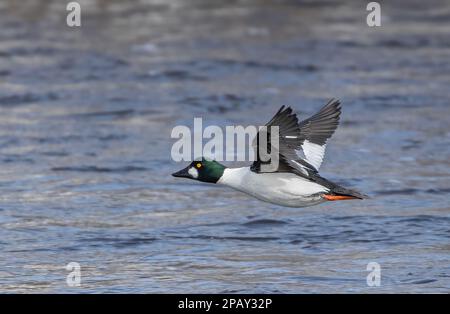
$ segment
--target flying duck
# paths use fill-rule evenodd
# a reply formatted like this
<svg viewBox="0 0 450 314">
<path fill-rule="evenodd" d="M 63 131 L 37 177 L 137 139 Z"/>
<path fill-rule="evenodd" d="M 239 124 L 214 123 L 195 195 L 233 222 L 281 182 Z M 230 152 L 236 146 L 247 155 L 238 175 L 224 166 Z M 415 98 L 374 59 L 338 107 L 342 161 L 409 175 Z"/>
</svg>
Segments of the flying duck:
<svg viewBox="0 0 450 314">
<path fill-rule="evenodd" d="M 228 168 L 214 160 L 203 157 L 199 160 L 195 160 L 187 167 L 173 174 L 174 177 L 182 177 L 200 181 L 225 185 L 250 195 L 260 200 L 287 207 L 304 207 L 316 205 L 328 201 L 362 199 L 369 198 L 365 195 L 352 189 L 345 188 L 320 176 L 318 171 L 323 161 L 327 140 L 332 136 L 338 125 L 341 112 L 340 101 L 332 99 L 314 115 L 303 121 L 299 122 L 297 116 L 290 107 L 281 107 L 275 115 L 266 125 L 265 132 L 267 132 L 267 151 L 278 149 L 278 168 L 267 171 L 266 167 L 261 167 L 266 163 L 259 157 L 259 132 L 253 142 L 258 156 L 250 167 Z M 271 126 L 279 126 L 279 140 L 278 147 L 274 148 L 270 143 Z"/>
</svg>

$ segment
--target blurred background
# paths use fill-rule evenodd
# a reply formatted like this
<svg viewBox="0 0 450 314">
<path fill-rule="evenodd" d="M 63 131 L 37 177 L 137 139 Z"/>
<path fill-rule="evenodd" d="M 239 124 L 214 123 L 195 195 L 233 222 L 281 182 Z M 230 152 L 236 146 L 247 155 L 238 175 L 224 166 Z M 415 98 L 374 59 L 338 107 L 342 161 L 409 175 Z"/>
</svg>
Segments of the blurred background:
<svg viewBox="0 0 450 314">
<path fill-rule="evenodd" d="M 230 1 L 144 0 L 81 0 L 81 27 L 67 27 L 67 1 L 53 0 L 1 1 L 0 8 L 0 292 L 80 293 L 121 292 L 275 293 L 330 292 L 448 292 L 450 288 L 450 207 L 450 125 L 450 3 L 446 1 L 381 1 L 382 27 L 367 27 L 367 1 L 336 1 L 252 0 Z M 303 209 L 284 208 L 261 202 L 229 189 L 172 178 L 169 174 L 183 166 L 170 160 L 172 127 L 182 124 L 192 126 L 194 117 L 203 117 L 205 125 L 262 125 L 284 104 L 294 107 L 302 119 L 313 113 L 332 97 L 341 99 L 343 106 L 341 125 L 329 143 L 321 175 L 371 195 L 373 199 L 361 202 L 336 202 Z M 366 266 L 370 261 L 381 264 L 381 287 L 366 286 Z M 66 265 L 71 262 L 81 264 L 81 287 L 68 287 Z"/>
</svg>

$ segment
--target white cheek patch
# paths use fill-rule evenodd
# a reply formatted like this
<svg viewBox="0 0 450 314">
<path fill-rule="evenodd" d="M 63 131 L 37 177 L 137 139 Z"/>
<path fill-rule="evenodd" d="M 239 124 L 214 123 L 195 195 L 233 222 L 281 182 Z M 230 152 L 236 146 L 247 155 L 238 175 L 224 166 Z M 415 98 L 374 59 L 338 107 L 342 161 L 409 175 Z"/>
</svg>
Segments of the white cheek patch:
<svg viewBox="0 0 450 314">
<path fill-rule="evenodd" d="M 197 179 L 199 175 L 197 169 L 193 167 L 191 167 L 188 171 L 189 175 L 194 178 Z"/>
</svg>

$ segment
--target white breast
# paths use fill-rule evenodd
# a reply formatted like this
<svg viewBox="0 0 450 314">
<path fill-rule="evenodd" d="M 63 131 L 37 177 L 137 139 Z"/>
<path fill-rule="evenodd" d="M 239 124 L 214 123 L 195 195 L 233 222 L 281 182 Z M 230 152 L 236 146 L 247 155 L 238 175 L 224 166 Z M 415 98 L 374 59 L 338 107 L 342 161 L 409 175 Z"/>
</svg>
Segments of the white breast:
<svg viewBox="0 0 450 314">
<path fill-rule="evenodd" d="M 295 207 L 304 207 L 318 204 L 324 202 L 321 194 L 330 190 L 318 184 L 291 173 L 255 173 L 251 171 L 249 167 L 243 167 L 241 168 L 226 168 L 223 175 L 218 183 L 228 186 L 253 196 L 261 200 L 284 206 Z"/>
</svg>

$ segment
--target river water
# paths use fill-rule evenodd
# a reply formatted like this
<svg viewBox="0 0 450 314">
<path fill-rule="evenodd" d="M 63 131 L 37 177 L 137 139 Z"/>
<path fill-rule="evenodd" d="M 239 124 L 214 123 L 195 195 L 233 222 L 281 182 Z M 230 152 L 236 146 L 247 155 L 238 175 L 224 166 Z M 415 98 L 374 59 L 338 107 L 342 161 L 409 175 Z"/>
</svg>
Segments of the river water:
<svg viewBox="0 0 450 314">
<path fill-rule="evenodd" d="M 0 291 L 24 293 L 158 293 L 163 292 L 234 293 L 336 293 L 450 292 L 450 21 L 450 3 L 446 1 L 398 1 L 382 4 L 382 27 L 367 27 L 364 1 L 187 1 L 181 0 L 81 1 L 81 27 L 67 27 L 65 1 L 5 1 L 0 4 Z M 171 160 L 171 129 L 177 125 L 193 125 L 193 117 L 203 117 L 204 125 L 260 125 L 266 122 L 281 105 L 290 105 L 305 118 L 334 96 L 342 101 L 343 113 L 340 127 L 329 143 L 321 175 L 371 195 L 371 200 L 327 203 L 303 209 L 277 207 L 225 188 L 171 177 L 171 173 L 186 165 Z M 81 285 L 73 288 L 66 283 L 67 263 L 76 262 L 81 266 Z M 369 287 L 366 278 L 370 261 L 381 266 L 381 286 Z"/>
</svg>

